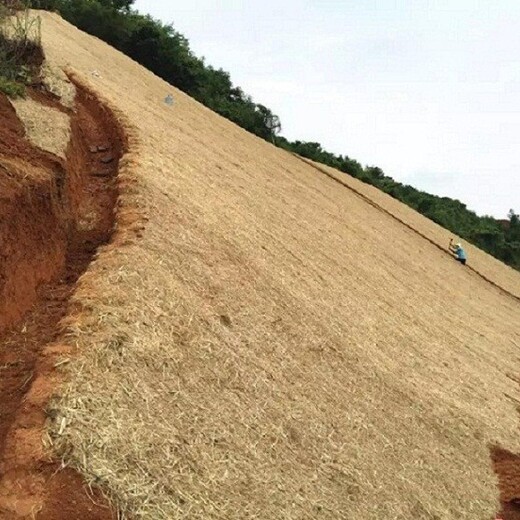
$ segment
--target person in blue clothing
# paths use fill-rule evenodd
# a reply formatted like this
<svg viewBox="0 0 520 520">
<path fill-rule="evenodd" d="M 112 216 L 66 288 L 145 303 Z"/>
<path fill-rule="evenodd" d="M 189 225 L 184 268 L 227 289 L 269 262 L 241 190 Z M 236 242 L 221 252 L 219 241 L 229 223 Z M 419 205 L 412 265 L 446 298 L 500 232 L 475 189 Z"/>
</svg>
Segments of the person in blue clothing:
<svg viewBox="0 0 520 520">
<path fill-rule="evenodd" d="M 449 248 L 450 252 L 454 255 L 456 260 L 460 262 L 462 265 L 466 265 L 466 263 L 467 259 L 466 254 L 460 243 L 456 243 L 456 244 L 453 243 L 453 239 L 450 240 Z"/>
</svg>

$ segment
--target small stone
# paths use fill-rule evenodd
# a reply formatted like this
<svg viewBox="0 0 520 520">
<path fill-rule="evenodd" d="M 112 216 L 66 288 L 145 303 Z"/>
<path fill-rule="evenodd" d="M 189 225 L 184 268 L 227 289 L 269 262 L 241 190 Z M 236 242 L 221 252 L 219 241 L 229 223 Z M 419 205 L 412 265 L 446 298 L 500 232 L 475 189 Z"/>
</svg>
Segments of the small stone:
<svg viewBox="0 0 520 520">
<path fill-rule="evenodd" d="M 104 164 L 108 164 L 114 161 L 114 157 L 111 155 L 109 155 L 101 158 L 101 162 Z"/>
<path fill-rule="evenodd" d="M 101 145 L 97 147 L 97 151 L 102 152 L 108 151 L 111 148 L 107 145 Z"/>
<path fill-rule="evenodd" d="M 98 149 L 98 147 L 96 146 L 89 146 L 89 149 L 90 153 L 97 153 Z"/>
<path fill-rule="evenodd" d="M 232 323 L 231 319 L 227 314 L 223 314 L 219 316 L 221 323 L 227 327 L 231 327 Z"/>
</svg>

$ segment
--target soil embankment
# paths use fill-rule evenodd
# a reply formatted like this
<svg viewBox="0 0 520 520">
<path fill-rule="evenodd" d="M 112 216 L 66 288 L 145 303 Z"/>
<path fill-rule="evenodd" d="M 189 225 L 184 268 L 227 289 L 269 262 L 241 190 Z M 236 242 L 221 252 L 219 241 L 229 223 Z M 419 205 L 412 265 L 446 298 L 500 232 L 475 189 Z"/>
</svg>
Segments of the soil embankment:
<svg viewBox="0 0 520 520">
<path fill-rule="evenodd" d="M 23 125 L 7 98 L 0 96 L 0 519 L 35 518 L 46 520 L 62 518 L 96 520 L 116 518 L 115 513 L 97 491 L 87 490 L 80 477 L 69 470 L 62 470 L 43 452 L 42 441 L 47 402 L 59 380 L 55 368 L 57 356 L 71 354 L 71 348 L 59 343 L 63 333 L 61 325 L 69 310 L 68 302 L 81 275 L 85 272 L 100 246 L 109 242 L 114 228 L 118 164 L 126 145 L 124 136 L 110 113 L 92 96 L 78 88 L 75 111 L 70 111 L 71 135 L 65 160 L 34 146 L 26 137 Z M 58 109 L 67 111 L 50 97 L 44 102 Z M 33 96 L 42 103 L 43 93 Z"/>
</svg>

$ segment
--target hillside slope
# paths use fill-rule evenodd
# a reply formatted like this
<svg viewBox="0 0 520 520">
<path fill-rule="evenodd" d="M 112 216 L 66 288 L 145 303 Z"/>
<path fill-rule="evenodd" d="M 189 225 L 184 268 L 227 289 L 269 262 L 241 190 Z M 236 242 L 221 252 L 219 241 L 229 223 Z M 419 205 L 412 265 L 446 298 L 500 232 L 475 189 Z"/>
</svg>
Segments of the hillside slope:
<svg viewBox="0 0 520 520">
<path fill-rule="evenodd" d="M 42 14 L 44 50 L 50 67 L 65 67 L 112 106 L 131 135 L 126 163 L 137 184 L 124 186 L 132 208 L 122 198 L 117 226 L 123 230 L 122 208 L 144 215 L 147 223 L 137 236 L 102 250 L 80 282 L 73 301 L 80 314 L 67 320 L 69 342 L 80 347 L 78 356 L 66 365 L 69 382 L 53 405 L 51 437 L 66 461 L 81 470 L 90 481 L 103 485 L 118 503 L 137 518 L 244 519 L 250 518 L 491 519 L 501 506 L 489 446 L 520 452 L 517 408 L 520 397 L 516 376 L 520 368 L 520 303 L 460 264 L 415 231 L 444 247 L 450 235 L 415 212 L 363 185 L 366 197 L 407 223 L 408 227 L 306 163 L 254 137 L 190 99 L 105 44 L 78 31 L 55 15 Z M 520 274 L 469 246 L 469 263 L 512 295 L 520 296 Z M 172 91 L 176 102 L 171 108 L 162 101 Z"/>
</svg>

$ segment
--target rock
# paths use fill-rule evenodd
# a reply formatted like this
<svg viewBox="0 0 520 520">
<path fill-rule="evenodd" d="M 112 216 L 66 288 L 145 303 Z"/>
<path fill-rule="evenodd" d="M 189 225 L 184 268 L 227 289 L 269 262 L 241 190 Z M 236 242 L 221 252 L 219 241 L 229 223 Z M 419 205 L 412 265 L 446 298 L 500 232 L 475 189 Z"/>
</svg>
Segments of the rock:
<svg viewBox="0 0 520 520">
<path fill-rule="evenodd" d="M 103 157 L 100 159 L 103 164 L 108 164 L 114 161 L 114 156 L 110 155 Z"/>
<path fill-rule="evenodd" d="M 221 323 L 227 327 L 231 327 L 232 323 L 231 319 L 227 314 L 223 314 L 219 316 Z"/>
</svg>

